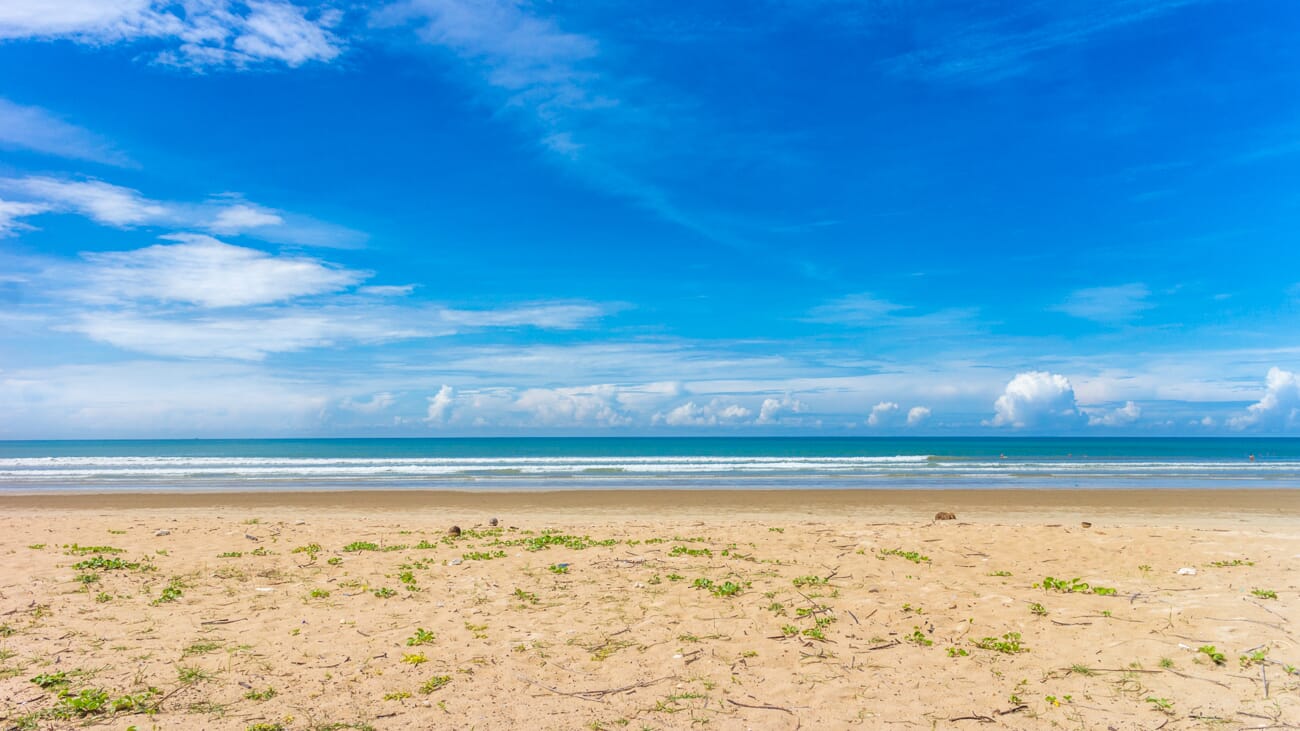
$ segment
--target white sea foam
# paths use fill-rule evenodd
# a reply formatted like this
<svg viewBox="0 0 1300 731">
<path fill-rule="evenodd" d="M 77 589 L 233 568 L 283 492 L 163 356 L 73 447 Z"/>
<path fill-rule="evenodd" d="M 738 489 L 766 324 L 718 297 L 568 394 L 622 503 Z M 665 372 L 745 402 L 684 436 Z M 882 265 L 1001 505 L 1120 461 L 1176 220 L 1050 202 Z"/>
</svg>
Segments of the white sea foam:
<svg viewBox="0 0 1300 731">
<path fill-rule="evenodd" d="M 1060 478 L 1235 477 L 1245 478 L 1300 477 L 1300 461 L 1284 460 L 1251 463 L 1240 460 L 1159 460 L 1083 459 L 997 460 L 945 459 L 927 455 L 832 457 L 719 456 L 514 457 L 326 458 L 110 456 L 0 458 L 0 482 L 87 483 L 132 480 L 149 481 L 258 480 L 373 481 L 487 477 L 503 479 L 570 477 L 588 479 L 634 476 L 642 478 L 700 476 L 703 480 L 724 477 L 783 476 L 792 478 L 895 477 L 927 477 L 947 479 L 1008 479 L 1020 477 Z"/>
</svg>

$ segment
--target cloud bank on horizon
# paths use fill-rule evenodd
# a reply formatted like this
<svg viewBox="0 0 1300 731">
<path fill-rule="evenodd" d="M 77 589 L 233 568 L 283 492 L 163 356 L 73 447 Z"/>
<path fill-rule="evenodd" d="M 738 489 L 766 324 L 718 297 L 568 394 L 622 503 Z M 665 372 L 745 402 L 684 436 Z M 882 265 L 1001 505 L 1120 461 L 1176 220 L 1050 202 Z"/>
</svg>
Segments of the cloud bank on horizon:
<svg viewBox="0 0 1300 731">
<path fill-rule="evenodd" d="M 1284 51 L 1300 24 L 1292 8 L 1196 0 L 986 9 L 946 1 L 883 13 L 843 4 L 678 7 L 656 11 L 507 0 L 398 0 L 358 3 L 252 0 L 14 0 L 0 6 L 1 68 L 0 121 L 0 438 L 481 434 L 1300 434 L 1300 212 L 1290 183 L 1300 171 L 1300 100 L 1292 90 L 1298 63 Z"/>
</svg>

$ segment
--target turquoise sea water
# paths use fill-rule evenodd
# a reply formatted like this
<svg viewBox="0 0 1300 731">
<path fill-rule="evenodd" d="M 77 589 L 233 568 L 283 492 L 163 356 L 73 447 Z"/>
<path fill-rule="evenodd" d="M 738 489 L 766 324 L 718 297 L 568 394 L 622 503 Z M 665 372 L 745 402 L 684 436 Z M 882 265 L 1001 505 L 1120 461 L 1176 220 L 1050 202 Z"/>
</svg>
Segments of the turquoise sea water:
<svg viewBox="0 0 1300 731">
<path fill-rule="evenodd" d="M 1007 487 L 1041 488 L 1186 487 L 1300 488 L 1300 439 L 1270 438 L 468 438 L 462 439 L 149 440 L 0 442 L 0 492 L 396 489 L 528 490 L 533 489 L 703 488 L 724 489 L 813 488 L 873 489 Z"/>
</svg>

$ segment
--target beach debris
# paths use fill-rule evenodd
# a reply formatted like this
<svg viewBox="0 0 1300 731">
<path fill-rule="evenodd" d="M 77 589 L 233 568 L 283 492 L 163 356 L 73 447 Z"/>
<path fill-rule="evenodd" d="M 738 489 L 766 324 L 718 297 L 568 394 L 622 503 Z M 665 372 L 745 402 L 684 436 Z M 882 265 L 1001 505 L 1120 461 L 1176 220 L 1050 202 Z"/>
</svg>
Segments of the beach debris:
<svg viewBox="0 0 1300 731">
<path fill-rule="evenodd" d="M 454 537 L 460 536 L 462 532 L 460 526 L 452 525 L 448 530 L 448 534 Z"/>
<path fill-rule="evenodd" d="M 492 527 L 496 527 L 500 524 L 498 518 L 494 517 L 488 521 L 490 526 Z"/>
<path fill-rule="evenodd" d="M 463 563 L 463 559 L 457 558 L 456 559 L 452 559 L 449 563 L 450 565 L 455 566 L 460 565 Z"/>
<path fill-rule="evenodd" d="M 1092 523 L 1087 521 L 1082 521 L 1081 523 L 1081 527 L 1085 528 L 1090 528 L 1092 527 Z"/>
<path fill-rule="evenodd" d="M 955 520 L 956 516 L 953 512 L 941 511 L 934 516 L 934 520 L 938 521 L 941 520 Z"/>
<path fill-rule="evenodd" d="M 294 521 L 294 525 L 305 525 L 306 521 L 302 519 L 298 519 Z"/>
<path fill-rule="evenodd" d="M 153 534 L 157 537 L 167 536 L 171 534 L 170 530 L 164 529 L 159 529 Z"/>
<path fill-rule="evenodd" d="M 1189 576 L 1193 576 L 1197 575 L 1197 569 L 1190 567 L 1185 567 L 1178 569 L 1176 573 L 1179 575 Z"/>
<path fill-rule="evenodd" d="M 248 533 L 245 533 L 244 536 L 247 540 L 257 542 L 261 539 Z"/>
</svg>

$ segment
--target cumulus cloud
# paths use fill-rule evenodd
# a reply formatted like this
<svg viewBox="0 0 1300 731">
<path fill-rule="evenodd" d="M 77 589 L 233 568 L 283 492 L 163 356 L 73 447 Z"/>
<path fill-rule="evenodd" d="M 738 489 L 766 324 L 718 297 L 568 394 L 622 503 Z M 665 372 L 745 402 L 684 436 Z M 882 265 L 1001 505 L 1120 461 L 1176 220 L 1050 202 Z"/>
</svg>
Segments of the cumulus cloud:
<svg viewBox="0 0 1300 731">
<path fill-rule="evenodd" d="M 244 306 L 279 302 L 303 296 L 341 291 L 367 278 L 371 274 L 333 266 L 314 258 L 271 255 L 260 250 L 228 244 L 208 236 L 191 234 L 166 237 L 179 243 L 156 245 L 131 251 L 82 254 L 87 264 L 82 270 L 76 293 L 86 301 L 98 303 L 144 300 L 172 303 L 187 303 L 211 308 Z"/>
<path fill-rule="evenodd" d="M 611 385 L 595 385 L 586 387 L 564 388 L 535 388 L 524 390 L 514 401 L 513 408 L 528 415 L 532 424 L 550 426 L 619 426 L 631 423 L 632 419 L 620 402 L 618 387 Z"/>
<path fill-rule="evenodd" d="M 0 97 L 0 147 L 25 149 L 45 154 L 113 165 L 128 165 L 131 161 L 111 145 L 108 141 L 89 131 L 69 123 L 50 112 L 39 107 L 21 105 Z"/>
<path fill-rule="evenodd" d="M 1265 395 L 1256 403 L 1249 406 L 1245 414 L 1230 418 L 1227 423 L 1230 428 L 1237 430 L 1251 429 L 1274 430 L 1290 428 L 1300 425 L 1300 381 L 1296 373 L 1273 366 L 1267 373 L 1265 386 L 1266 390 Z"/>
<path fill-rule="evenodd" d="M 929 408 L 922 406 L 915 406 L 905 411 L 897 402 L 883 401 L 874 405 L 866 420 L 867 425 L 874 428 L 885 428 L 902 426 L 915 427 L 925 422 L 930 416 L 931 412 Z"/>
<path fill-rule="evenodd" d="M 772 424 L 779 423 L 783 417 L 804 411 L 806 407 L 802 402 L 787 395 L 780 399 L 770 398 L 765 398 L 761 404 L 758 417 L 755 423 L 760 424 Z"/>
<path fill-rule="evenodd" d="M 1092 410 L 1088 412 L 1088 425 L 1093 426 L 1100 426 L 1115 427 L 1128 425 L 1134 423 L 1141 415 L 1141 408 L 1132 401 L 1127 401 L 1124 406 L 1109 411 L 1101 410 Z"/>
<path fill-rule="evenodd" d="M 455 391 L 451 386 L 444 384 L 434 396 L 427 398 L 427 407 L 425 421 L 429 423 L 445 423 L 450 417 L 456 398 Z"/>
<path fill-rule="evenodd" d="M 880 402 L 873 407 L 871 412 L 867 419 L 867 425 L 874 427 L 885 426 L 898 413 L 900 408 L 898 404 L 893 402 Z"/>
<path fill-rule="evenodd" d="M 1068 426 L 1076 424 L 1080 417 L 1073 387 L 1065 376 L 1048 372 L 1031 371 L 1018 374 L 1007 384 L 1003 393 L 994 404 L 995 414 L 993 419 L 986 423 L 996 426 L 1009 426 L 1015 428 L 1055 426 Z"/>
<path fill-rule="evenodd" d="M 293 68 L 313 61 L 330 61 L 342 52 L 342 43 L 332 29 L 341 21 L 341 13 L 332 9 L 310 10 L 285 0 L 102 0 L 8 0 L 0 5 L 0 38 L 66 39 L 94 45 L 151 39 L 163 41 L 167 47 L 153 57 L 161 63 L 196 68 L 219 66 L 240 68 L 266 63 L 281 63 Z"/>
<path fill-rule="evenodd" d="M 929 419 L 932 413 L 930 408 L 922 406 L 918 406 L 911 408 L 908 412 L 906 422 L 909 427 L 917 426 L 923 423 Z"/>
<path fill-rule="evenodd" d="M 689 401 L 665 412 L 656 413 L 652 418 L 652 423 L 673 426 L 713 426 L 738 424 L 749 418 L 753 412 L 749 409 L 733 402 L 725 402 L 719 399 L 714 399 L 704 404 L 697 404 L 693 401 Z"/>
<path fill-rule="evenodd" d="M 1103 323 L 1114 324 L 1128 322 L 1145 310 L 1153 306 L 1148 300 L 1150 292 L 1146 285 L 1139 283 L 1132 283 L 1122 285 L 1079 289 L 1072 293 L 1062 304 L 1058 305 L 1055 309 L 1075 317 Z"/>
</svg>

